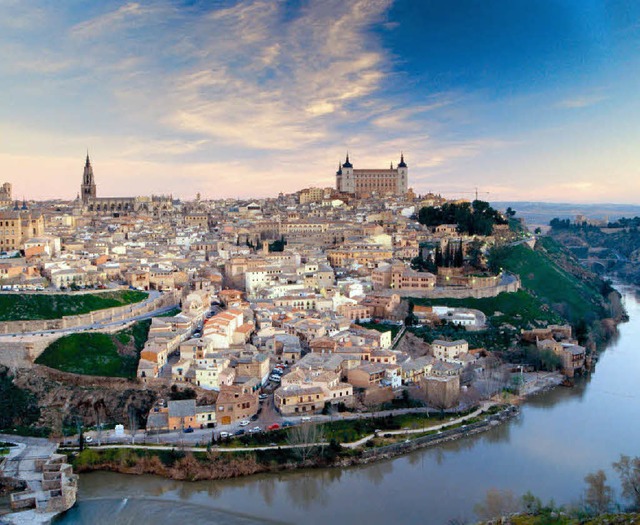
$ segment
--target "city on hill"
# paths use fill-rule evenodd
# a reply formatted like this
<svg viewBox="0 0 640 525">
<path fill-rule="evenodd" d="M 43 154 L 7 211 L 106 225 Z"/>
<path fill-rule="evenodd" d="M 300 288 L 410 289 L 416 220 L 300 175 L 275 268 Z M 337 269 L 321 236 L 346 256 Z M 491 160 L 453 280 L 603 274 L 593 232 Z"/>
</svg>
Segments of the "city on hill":
<svg viewBox="0 0 640 525">
<path fill-rule="evenodd" d="M 100 194 L 89 155 L 85 159 L 78 196 L 72 201 L 14 202 L 10 182 L 2 186 L 0 282 L 1 286 L 0 354 L 2 401 L 0 427 L 6 432 L 50 437 L 70 452 L 76 470 L 104 469 L 155 473 L 178 479 L 217 478 L 311 465 L 349 464 L 486 430 L 517 414 L 517 405 L 524 396 L 562 384 L 568 386 L 595 367 L 598 346 L 611 337 L 626 314 L 610 284 L 579 264 L 571 251 L 551 237 L 532 234 L 514 209 L 498 210 L 482 200 L 448 200 L 437 194 L 416 195 L 410 187 L 408 164 L 403 154 L 390 168 L 357 169 L 347 155 L 335 174 L 335 188 L 305 188 L 295 193 L 257 200 L 178 200 L 168 196 L 107 197 Z M 35 506 L 57 511 L 75 502 L 75 479 L 54 453 L 50 460 L 63 474 L 57 481 L 58 495 L 48 494 L 44 505 L 36 497 L 11 496 L 14 510 Z M 102 447 L 116 442 L 145 447 L 152 442 L 182 449 L 178 456 L 160 453 L 152 462 L 144 455 L 123 460 Z M 215 467 L 197 451 L 212 445 L 231 454 Z M 257 460 L 234 455 L 237 445 L 256 451 Z"/>
</svg>

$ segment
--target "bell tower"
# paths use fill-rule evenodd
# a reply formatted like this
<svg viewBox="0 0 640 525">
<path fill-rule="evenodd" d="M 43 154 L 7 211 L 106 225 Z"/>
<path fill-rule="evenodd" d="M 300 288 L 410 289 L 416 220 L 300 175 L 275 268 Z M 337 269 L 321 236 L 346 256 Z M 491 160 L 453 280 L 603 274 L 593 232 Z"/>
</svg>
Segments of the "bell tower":
<svg viewBox="0 0 640 525">
<path fill-rule="evenodd" d="M 88 152 L 87 153 L 86 161 L 85 163 L 80 193 L 82 201 L 85 205 L 88 201 L 88 200 L 96 198 L 96 186 L 94 178 L 93 170 L 91 165 Z"/>
</svg>

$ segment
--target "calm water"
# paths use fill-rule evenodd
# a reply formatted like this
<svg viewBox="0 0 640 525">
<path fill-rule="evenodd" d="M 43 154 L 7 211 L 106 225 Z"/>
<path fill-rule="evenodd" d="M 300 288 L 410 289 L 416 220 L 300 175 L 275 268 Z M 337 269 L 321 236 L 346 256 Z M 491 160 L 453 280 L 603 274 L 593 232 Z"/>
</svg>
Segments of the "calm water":
<svg viewBox="0 0 640 525">
<path fill-rule="evenodd" d="M 473 506 L 483 498 L 488 488 L 510 489 L 519 495 L 529 490 L 545 500 L 553 498 L 559 503 L 577 501 L 584 487 L 583 478 L 588 472 L 603 468 L 611 481 L 615 478 L 610 465 L 621 453 L 640 456 L 640 396 L 638 389 L 640 374 L 640 299 L 633 290 L 624 288 L 622 292 L 631 321 L 621 326 L 619 338 L 602 354 L 594 373 L 572 389 L 560 388 L 532 399 L 524 406 L 518 419 L 479 436 L 437 448 L 419 451 L 390 461 L 342 470 L 332 469 L 253 477 L 237 480 L 187 483 L 146 476 L 141 477 L 107 473 L 81 475 L 79 501 L 58 523 L 69 524 L 174 524 L 186 521 L 201 524 L 316 523 L 336 525 L 344 523 L 390 524 L 397 523 L 445 524 L 452 518 L 474 519 Z"/>
</svg>

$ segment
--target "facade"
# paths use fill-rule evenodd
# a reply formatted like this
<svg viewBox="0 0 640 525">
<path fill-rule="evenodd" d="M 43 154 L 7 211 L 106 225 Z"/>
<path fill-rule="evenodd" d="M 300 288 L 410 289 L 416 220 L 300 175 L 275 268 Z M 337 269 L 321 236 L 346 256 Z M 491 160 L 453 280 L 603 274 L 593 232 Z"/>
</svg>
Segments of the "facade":
<svg viewBox="0 0 640 525">
<path fill-rule="evenodd" d="M 347 154 L 345 162 L 339 166 L 336 176 L 336 189 L 340 192 L 354 195 L 357 197 L 366 197 L 374 194 L 381 195 L 392 195 L 401 196 L 406 194 L 408 190 L 408 167 L 404 160 L 403 154 L 400 162 L 395 169 L 392 162 L 390 169 L 354 169 L 352 164 L 349 160 L 349 155 Z"/>
<path fill-rule="evenodd" d="M 24 243 L 31 238 L 42 237 L 45 232 L 44 218 L 38 213 L 33 213 L 27 208 L 26 203 L 23 203 L 22 208 L 18 208 L 17 202 L 13 211 L 0 212 L 0 251 L 19 250 L 24 248 Z"/>
</svg>

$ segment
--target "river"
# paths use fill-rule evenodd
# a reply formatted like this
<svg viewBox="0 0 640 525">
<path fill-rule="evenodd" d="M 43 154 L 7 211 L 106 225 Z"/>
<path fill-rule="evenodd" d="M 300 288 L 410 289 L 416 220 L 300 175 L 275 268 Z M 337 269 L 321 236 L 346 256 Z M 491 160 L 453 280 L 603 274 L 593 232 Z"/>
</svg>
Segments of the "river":
<svg viewBox="0 0 640 525">
<path fill-rule="evenodd" d="M 637 456 L 640 452 L 640 298 L 632 288 L 620 287 L 631 320 L 619 327 L 619 335 L 600 356 L 596 369 L 589 377 L 579 380 L 575 388 L 559 388 L 529 399 L 517 419 L 481 435 L 375 464 L 344 469 L 327 469 L 258 476 L 227 481 L 179 482 L 151 476 L 132 476 L 110 473 L 93 473 L 80 476 L 79 503 L 55 523 L 60 524 L 174 524 L 184 522 L 227 525 L 263 523 L 374 524 L 414 523 L 445 524 L 455 518 L 474 522 L 473 506 L 483 499 L 488 488 L 509 489 L 519 496 L 529 490 L 546 501 L 552 498 L 563 504 L 578 501 L 584 488 L 583 477 L 590 472 L 603 468 L 619 495 L 619 485 L 610 464 L 622 454 Z"/>
</svg>

